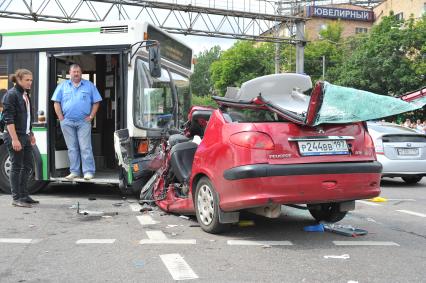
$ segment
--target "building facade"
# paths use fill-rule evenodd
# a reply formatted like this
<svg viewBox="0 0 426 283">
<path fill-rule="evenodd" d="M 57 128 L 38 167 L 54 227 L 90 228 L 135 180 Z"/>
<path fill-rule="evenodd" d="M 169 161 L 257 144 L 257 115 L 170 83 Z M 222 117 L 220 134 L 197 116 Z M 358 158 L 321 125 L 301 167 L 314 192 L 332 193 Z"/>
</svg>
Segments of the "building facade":
<svg viewBox="0 0 426 283">
<path fill-rule="evenodd" d="M 304 16 L 309 18 L 305 26 L 305 38 L 309 41 L 314 41 L 321 38 L 320 33 L 321 30 L 326 28 L 331 23 L 339 20 L 343 28 L 342 37 L 345 38 L 360 33 L 365 33 L 369 31 L 373 24 L 374 20 L 374 14 L 371 9 L 349 4 L 334 4 L 336 5 L 314 6 L 307 6 L 304 12 Z"/>
<path fill-rule="evenodd" d="M 420 19 L 425 12 L 426 14 L 426 0 L 388 0 L 384 1 L 373 9 L 375 16 L 375 23 L 379 23 L 384 16 L 389 16 L 390 12 L 393 11 L 394 15 L 401 19 L 408 20 L 411 16 L 415 19 Z"/>
</svg>

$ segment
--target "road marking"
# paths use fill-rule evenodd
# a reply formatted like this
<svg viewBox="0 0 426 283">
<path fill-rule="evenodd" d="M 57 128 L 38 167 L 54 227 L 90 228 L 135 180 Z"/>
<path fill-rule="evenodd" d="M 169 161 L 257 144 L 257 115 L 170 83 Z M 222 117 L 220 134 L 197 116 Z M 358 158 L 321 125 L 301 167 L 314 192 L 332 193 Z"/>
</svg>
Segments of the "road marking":
<svg viewBox="0 0 426 283">
<path fill-rule="evenodd" d="M 426 214 L 419 213 L 407 210 L 395 210 L 399 212 L 408 214 L 421 217 L 425 218 L 426 216 Z"/>
<path fill-rule="evenodd" d="M 132 211 L 136 212 L 140 212 L 141 208 L 142 208 L 141 205 L 137 204 L 130 204 L 129 206 Z"/>
<path fill-rule="evenodd" d="M 0 238 L 0 243 L 10 243 L 25 244 L 29 244 L 37 242 L 38 241 L 30 239 L 14 238 Z"/>
<path fill-rule="evenodd" d="M 138 220 L 142 226 L 148 225 L 152 225 L 160 223 L 161 222 L 156 221 L 149 215 L 142 215 L 140 216 L 136 216 Z"/>
<path fill-rule="evenodd" d="M 379 204 L 373 202 L 360 200 L 356 200 L 356 202 L 367 205 L 374 206 L 381 206 L 383 205 Z"/>
<path fill-rule="evenodd" d="M 76 244 L 111 244 L 115 242 L 117 240 L 115 239 L 81 239 L 77 241 L 76 240 Z"/>
<path fill-rule="evenodd" d="M 393 242 L 379 241 L 333 241 L 333 243 L 337 246 L 401 246 L 398 244 Z"/>
<path fill-rule="evenodd" d="M 163 254 L 165 255 L 160 255 L 160 257 L 164 264 L 167 268 L 174 280 L 186 280 L 195 279 L 199 278 L 180 254 Z"/>
<path fill-rule="evenodd" d="M 324 258 L 327 259 L 348 259 L 351 257 L 347 254 L 342 254 L 344 255 L 325 255 Z"/>
<path fill-rule="evenodd" d="M 196 244 L 196 240 L 194 239 L 168 239 L 167 236 L 161 231 L 154 230 L 150 231 L 146 231 L 146 233 L 148 237 L 148 239 L 144 239 L 139 242 L 139 244 Z"/>
<path fill-rule="evenodd" d="M 238 245 L 257 246 L 285 246 L 294 245 L 289 241 L 261 241 L 241 240 L 228 240 L 227 243 L 229 245 Z"/>
</svg>

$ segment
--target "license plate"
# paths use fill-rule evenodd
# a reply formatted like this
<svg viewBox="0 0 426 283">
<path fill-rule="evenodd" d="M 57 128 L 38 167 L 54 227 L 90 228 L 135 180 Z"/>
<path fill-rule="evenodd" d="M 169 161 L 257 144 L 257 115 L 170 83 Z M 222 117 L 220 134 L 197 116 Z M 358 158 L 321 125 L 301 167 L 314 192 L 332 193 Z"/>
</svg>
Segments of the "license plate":
<svg viewBox="0 0 426 283">
<path fill-rule="evenodd" d="M 349 154 L 347 144 L 345 140 L 326 140 L 322 141 L 298 141 L 299 150 L 301 155 L 304 156 L 331 155 L 344 155 Z"/>
<path fill-rule="evenodd" d="M 398 155 L 403 156 L 415 156 L 419 154 L 418 148 L 399 148 L 397 149 Z"/>
</svg>

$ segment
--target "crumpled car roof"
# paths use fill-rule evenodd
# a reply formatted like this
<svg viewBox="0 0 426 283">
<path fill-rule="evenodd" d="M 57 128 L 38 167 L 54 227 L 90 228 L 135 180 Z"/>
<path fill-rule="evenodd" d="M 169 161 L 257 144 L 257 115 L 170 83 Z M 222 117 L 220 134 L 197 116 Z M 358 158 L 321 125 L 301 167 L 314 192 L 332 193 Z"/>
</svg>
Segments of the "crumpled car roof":
<svg viewBox="0 0 426 283">
<path fill-rule="evenodd" d="M 317 110 L 312 126 L 316 126 L 320 124 L 341 124 L 372 120 L 378 119 L 420 109 L 426 104 L 426 96 L 407 102 L 402 99 L 389 96 L 381 95 L 370 92 L 352 88 L 335 85 L 328 82 L 320 82 L 315 85 L 322 87 L 322 93 L 320 101 L 320 105 Z M 312 88 L 312 82 L 309 76 L 300 74 L 288 73 L 263 76 L 243 83 L 240 89 L 233 88 L 225 97 L 236 102 L 247 103 L 254 100 L 259 97 L 269 104 L 293 113 L 303 118 L 307 117 L 311 96 L 303 94 Z M 214 98 L 218 101 L 220 98 Z"/>
</svg>

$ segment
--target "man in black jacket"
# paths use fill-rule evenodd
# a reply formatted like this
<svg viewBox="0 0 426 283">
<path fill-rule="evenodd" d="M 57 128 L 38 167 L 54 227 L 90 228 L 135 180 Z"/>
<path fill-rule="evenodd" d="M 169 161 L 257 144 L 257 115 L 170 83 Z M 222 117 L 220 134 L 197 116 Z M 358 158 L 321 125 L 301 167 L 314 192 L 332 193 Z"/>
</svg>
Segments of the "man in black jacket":
<svg viewBox="0 0 426 283">
<path fill-rule="evenodd" d="M 8 149 L 11 162 L 12 163 L 10 177 L 9 176 L 13 201 L 12 205 L 20 207 L 29 207 L 38 202 L 30 197 L 27 188 L 27 184 L 33 165 L 32 145 L 35 145 L 35 138 L 31 131 L 32 117 L 31 102 L 28 94 L 32 84 L 32 74 L 29 70 L 23 69 L 18 69 L 14 74 L 10 76 L 11 81 L 16 85 L 8 91 L 3 100 L 3 112 L 7 130 L 4 136 L 5 143 Z"/>
</svg>

